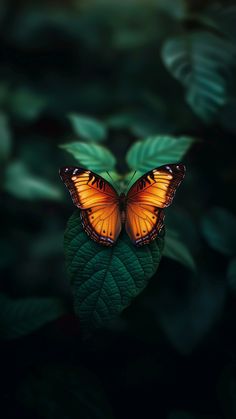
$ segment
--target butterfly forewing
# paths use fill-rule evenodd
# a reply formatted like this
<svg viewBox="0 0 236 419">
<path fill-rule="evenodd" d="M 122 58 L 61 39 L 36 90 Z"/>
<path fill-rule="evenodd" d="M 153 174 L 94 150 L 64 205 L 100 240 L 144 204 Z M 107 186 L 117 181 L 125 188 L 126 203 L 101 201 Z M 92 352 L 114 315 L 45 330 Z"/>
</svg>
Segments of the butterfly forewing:
<svg viewBox="0 0 236 419">
<path fill-rule="evenodd" d="M 171 164 L 154 169 L 138 179 L 130 189 L 127 195 L 126 224 L 126 230 L 132 242 L 139 246 L 146 244 L 153 240 L 159 233 L 163 227 L 164 223 L 164 215 L 162 209 L 170 205 L 173 199 L 176 190 L 182 181 L 185 174 L 185 166 L 181 164 Z"/>
<path fill-rule="evenodd" d="M 114 188 L 104 179 L 98 175 L 88 170 L 76 167 L 65 167 L 60 170 L 60 175 L 62 180 L 68 188 L 74 203 L 77 207 L 81 209 L 81 217 L 84 229 L 91 239 L 104 245 L 109 246 L 113 245 L 120 233 L 121 229 L 121 223 L 119 207 L 119 198 Z"/>
</svg>

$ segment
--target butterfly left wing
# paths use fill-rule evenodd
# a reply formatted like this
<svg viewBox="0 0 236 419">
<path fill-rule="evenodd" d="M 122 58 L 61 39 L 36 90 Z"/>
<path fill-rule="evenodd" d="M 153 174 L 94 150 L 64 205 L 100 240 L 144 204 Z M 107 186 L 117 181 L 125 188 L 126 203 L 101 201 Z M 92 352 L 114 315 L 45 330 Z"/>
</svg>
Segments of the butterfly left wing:
<svg viewBox="0 0 236 419">
<path fill-rule="evenodd" d="M 136 181 L 129 191 L 127 195 L 126 224 L 126 230 L 132 242 L 138 246 L 141 246 L 148 243 L 157 237 L 164 225 L 164 217 L 163 208 L 167 207 L 171 204 L 177 188 L 183 180 L 185 173 L 185 166 L 182 164 L 170 164 L 155 169 L 147 173 Z"/>
<path fill-rule="evenodd" d="M 119 236 L 121 229 L 121 222 L 119 208 L 119 198 L 113 186 L 102 177 L 86 169 L 75 167 L 66 167 L 61 169 L 60 170 L 60 177 L 67 187 L 71 195 L 73 202 L 81 211 L 81 218 L 84 229 L 91 239 L 106 246 L 112 246 Z"/>
</svg>

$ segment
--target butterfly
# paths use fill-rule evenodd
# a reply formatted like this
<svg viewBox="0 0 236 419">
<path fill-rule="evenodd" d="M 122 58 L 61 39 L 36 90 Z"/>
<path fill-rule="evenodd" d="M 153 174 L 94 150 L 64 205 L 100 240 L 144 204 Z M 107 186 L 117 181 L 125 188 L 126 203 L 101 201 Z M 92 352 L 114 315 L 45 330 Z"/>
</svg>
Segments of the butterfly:
<svg viewBox="0 0 236 419">
<path fill-rule="evenodd" d="M 102 177 L 92 171 L 77 167 L 65 167 L 60 169 L 60 177 L 67 187 L 71 195 L 73 202 L 81 211 L 82 224 L 85 231 L 92 240 L 105 246 L 111 246 L 115 244 L 121 231 L 123 226 L 125 226 L 126 231 L 132 242 L 137 246 L 142 246 L 148 244 L 158 236 L 164 225 L 164 215 L 163 208 L 167 207 L 171 204 L 176 191 L 185 176 L 185 166 L 182 164 L 169 164 L 153 169 L 142 176 L 132 185 L 127 194 L 122 193 L 119 195 L 112 185 Z"/>
</svg>

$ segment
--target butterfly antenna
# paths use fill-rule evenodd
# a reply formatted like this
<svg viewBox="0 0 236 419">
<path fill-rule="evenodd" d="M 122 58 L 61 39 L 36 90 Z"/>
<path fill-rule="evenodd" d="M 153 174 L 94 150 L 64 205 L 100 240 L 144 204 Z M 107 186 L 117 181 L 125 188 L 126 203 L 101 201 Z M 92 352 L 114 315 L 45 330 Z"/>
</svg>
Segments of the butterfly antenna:
<svg viewBox="0 0 236 419">
<path fill-rule="evenodd" d="M 117 182 L 114 181 L 114 180 L 108 171 L 106 171 L 106 172 L 112 181 L 116 186 L 119 193 L 120 193 L 120 188 Z"/>
<path fill-rule="evenodd" d="M 132 176 L 127 185 L 127 189 L 129 185 L 137 172 L 136 170 L 135 170 Z"/>
</svg>

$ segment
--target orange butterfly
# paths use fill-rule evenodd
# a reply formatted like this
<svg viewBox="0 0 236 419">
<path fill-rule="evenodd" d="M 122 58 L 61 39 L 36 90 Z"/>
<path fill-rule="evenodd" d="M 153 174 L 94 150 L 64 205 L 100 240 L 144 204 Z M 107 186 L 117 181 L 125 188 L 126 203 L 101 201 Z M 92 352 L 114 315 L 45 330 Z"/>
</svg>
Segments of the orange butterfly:
<svg viewBox="0 0 236 419">
<path fill-rule="evenodd" d="M 164 217 L 163 208 L 168 207 L 172 202 L 176 190 L 184 178 L 185 172 L 185 166 L 182 164 L 168 164 L 152 170 L 141 177 L 133 184 L 126 195 L 122 192 L 119 196 L 116 191 L 110 183 L 100 176 L 87 169 L 75 167 L 65 167 L 60 170 L 60 175 L 62 180 L 68 188 L 74 203 L 81 211 L 81 218 L 84 229 L 91 239 L 105 246 L 112 246 L 116 241 L 121 231 L 123 223 L 131 240 L 135 245 L 140 246 L 148 244 L 157 237 L 164 225 Z"/>
</svg>

